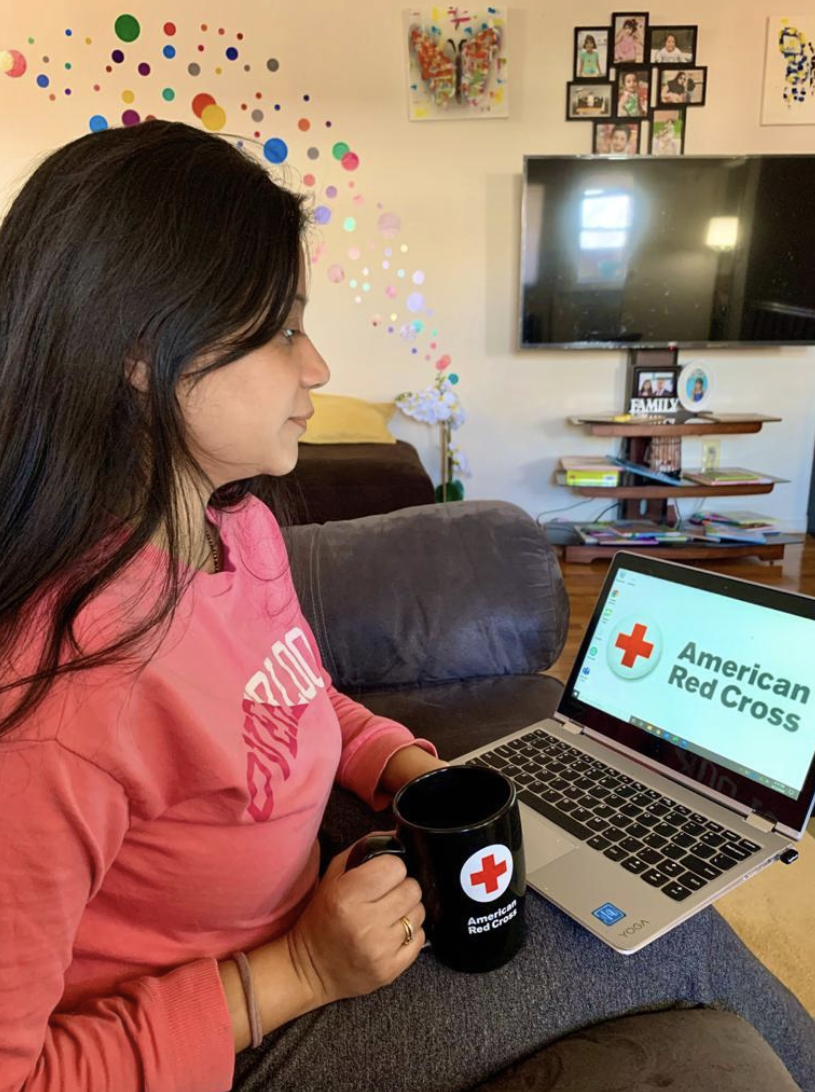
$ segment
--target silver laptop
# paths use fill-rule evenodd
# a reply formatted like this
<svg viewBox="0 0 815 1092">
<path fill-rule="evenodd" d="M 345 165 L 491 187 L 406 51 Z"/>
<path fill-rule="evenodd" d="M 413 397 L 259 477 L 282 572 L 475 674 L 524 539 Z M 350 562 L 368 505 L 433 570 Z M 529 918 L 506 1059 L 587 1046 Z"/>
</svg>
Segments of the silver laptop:
<svg viewBox="0 0 815 1092">
<path fill-rule="evenodd" d="M 777 859 L 791 864 L 815 802 L 815 599 L 649 557 L 619 552 L 613 560 L 554 719 L 542 721 L 455 760 L 495 766 L 514 780 L 520 799 L 529 885 L 623 955 L 639 950 Z"/>
</svg>

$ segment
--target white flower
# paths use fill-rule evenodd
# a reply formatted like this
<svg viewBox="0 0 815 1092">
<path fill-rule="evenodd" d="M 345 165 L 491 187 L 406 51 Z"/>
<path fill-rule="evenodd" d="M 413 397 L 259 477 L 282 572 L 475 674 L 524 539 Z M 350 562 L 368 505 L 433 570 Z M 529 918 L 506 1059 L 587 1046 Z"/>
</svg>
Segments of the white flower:
<svg viewBox="0 0 815 1092">
<path fill-rule="evenodd" d="M 451 430 L 457 430 L 466 420 L 466 414 L 460 402 L 454 386 L 447 377 L 439 374 L 432 385 L 418 392 L 404 392 L 395 398 L 395 405 L 407 416 L 427 424 L 448 423 Z M 471 476 L 467 459 L 457 447 L 449 449 L 451 457 L 451 467 L 466 476 Z"/>
</svg>

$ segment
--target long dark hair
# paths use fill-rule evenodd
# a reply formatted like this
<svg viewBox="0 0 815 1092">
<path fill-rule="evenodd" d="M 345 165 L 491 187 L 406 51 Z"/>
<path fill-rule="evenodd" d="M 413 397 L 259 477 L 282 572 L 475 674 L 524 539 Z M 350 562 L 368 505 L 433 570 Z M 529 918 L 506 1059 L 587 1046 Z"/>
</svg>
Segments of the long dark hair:
<svg viewBox="0 0 815 1092">
<path fill-rule="evenodd" d="M 269 341 L 283 327 L 296 293 L 306 215 L 300 198 L 275 183 L 263 165 L 228 141 L 181 123 L 153 119 L 136 126 L 89 134 L 51 153 L 29 177 L 0 226 L 0 663 L 0 734 L 18 725 L 35 710 L 60 675 L 118 662 L 143 666 L 155 652 L 195 571 L 179 563 L 179 541 L 204 515 L 178 499 L 180 475 L 209 486 L 213 508 L 235 508 L 259 482 L 255 479 L 231 483 L 214 492 L 187 445 L 175 388 L 201 355 L 213 353 L 206 366 L 192 369 L 196 378 L 226 365 Z M 162 526 L 167 540 L 167 566 L 150 610 L 107 646 L 84 652 L 75 625 L 80 611 L 121 573 Z M 146 361 L 150 390 L 141 396 L 128 381 L 128 363 Z M 31 659 L 32 625 L 36 630 L 37 657 Z"/>
</svg>

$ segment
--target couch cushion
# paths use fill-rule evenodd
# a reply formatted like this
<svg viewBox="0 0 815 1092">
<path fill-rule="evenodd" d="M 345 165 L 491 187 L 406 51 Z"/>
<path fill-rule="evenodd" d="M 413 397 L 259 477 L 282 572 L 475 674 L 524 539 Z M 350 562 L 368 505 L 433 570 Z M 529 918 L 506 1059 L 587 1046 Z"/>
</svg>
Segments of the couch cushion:
<svg viewBox="0 0 815 1092">
<path fill-rule="evenodd" d="M 472 1092 L 653 1092 L 661 1088 L 673 1092 L 801 1092 L 780 1059 L 752 1026 L 735 1014 L 707 1009 L 669 1011 L 621 1018 L 594 1026 L 568 1036 L 475 1087 Z"/>
<path fill-rule="evenodd" d="M 558 564 L 543 528 L 522 509 L 503 501 L 465 501 L 423 506 L 352 520 L 285 528 L 295 584 L 304 613 L 314 631 L 324 663 L 339 690 L 348 691 L 444 682 L 456 679 L 532 673 L 550 666 L 561 652 L 568 625 L 568 601 Z"/>
<path fill-rule="evenodd" d="M 555 679 L 545 675 L 518 675 L 454 681 L 446 683 L 399 689 L 368 691 L 353 695 L 373 712 L 390 717 L 406 725 L 416 735 L 428 739 L 436 745 L 442 758 L 449 760 L 537 721 L 551 716 L 559 701 L 563 686 Z"/>
</svg>

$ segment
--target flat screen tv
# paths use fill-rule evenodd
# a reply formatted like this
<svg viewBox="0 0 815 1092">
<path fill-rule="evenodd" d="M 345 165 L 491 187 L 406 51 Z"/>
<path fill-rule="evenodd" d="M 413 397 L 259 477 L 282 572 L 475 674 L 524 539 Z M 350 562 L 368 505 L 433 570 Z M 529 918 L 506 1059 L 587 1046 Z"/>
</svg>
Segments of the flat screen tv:
<svg viewBox="0 0 815 1092">
<path fill-rule="evenodd" d="M 720 347 L 777 344 L 794 345 L 815 344 L 815 155 L 771 155 L 763 156 L 600 157 L 526 157 L 524 164 L 520 304 L 520 348 L 605 348 Z"/>
</svg>

